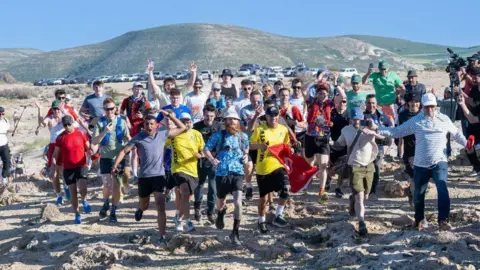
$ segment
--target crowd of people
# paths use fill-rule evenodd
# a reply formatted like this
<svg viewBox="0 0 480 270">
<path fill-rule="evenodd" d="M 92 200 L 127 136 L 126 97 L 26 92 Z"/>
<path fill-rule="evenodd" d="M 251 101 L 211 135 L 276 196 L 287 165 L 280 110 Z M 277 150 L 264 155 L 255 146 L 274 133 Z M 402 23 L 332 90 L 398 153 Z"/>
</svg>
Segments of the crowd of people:
<svg viewBox="0 0 480 270">
<path fill-rule="evenodd" d="M 138 206 L 134 215 L 136 221 L 141 221 L 144 212 L 149 208 L 150 197 L 153 193 L 157 214 L 160 242 L 166 241 L 166 203 L 174 200 L 176 213 L 173 219 L 176 231 L 195 232 L 195 222 L 202 220 L 203 189 L 207 183 L 206 219 L 220 230 L 225 228 L 226 200 L 230 194 L 233 199 L 233 226 L 230 239 L 234 245 L 242 245 L 239 236 L 244 201 L 252 201 L 256 192 L 258 199 L 258 230 L 264 234 L 269 232 L 266 217 L 268 211 L 275 212 L 274 227 L 286 227 L 289 223 L 283 213 L 291 193 L 292 154 L 304 158 L 310 166 L 319 169 L 316 173 L 319 182 L 318 203 L 326 203 L 332 179 L 336 174 L 338 180 L 334 192 L 336 197 L 342 198 L 350 186 L 349 207 L 350 216 L 357 218 L 359 235 L 366 235 L 368 231 L 365 221 L 365 200 L 375 200 L 385 156 L 394 143 L 398 146 L 397 158 L 403 161 L 410 182 L 409 203 L 415 214 L 414 228 L 421 229 L 428 226 L 424 213 L 424 200 L 428 182 L 432 177 L 438 192 L 439 230 L 452 230 L 448 220 L 450 205 L 447 183 L 448 168 L 447 159 L 451 152 L 450 139 L 467 149 L 469 159 L 474 169 L 472 176 L 480 173 L 480 162 L 475 151 L 480 141 L 480 88 L 480 63 L 477 55 L 473 65 L 457 73 L 463 85 L 445 90 L 443 98 L 437 97 L 435 88 L 428 92 L 415 71 L 409 71 L 406 82 L 390 69 L 387 61 L 381 61 L 376 72 L 372 65 L 364 76 L 354 75 L 350 80 L 351 89 L 346 88 L 345 79 L 334 74 L 331 80 L 323 71 L 311 83 L 295 78 L 287 85 L 280 81 L 257 88 L 256 83 L 245 78 L 238 87 L 232 83 L 233 73 L 225 68 L 218 81 L 207 87 L 197 76 L 197 66 L 192 62 L 189 67 L 191 75 L 183 88 L 172 78 L 165 79 L 161 88 L 153 77 L 154 66 L 152 61 L 147 64 L 149 75 L 147 90 L 140 82 L 133 83 L 131 96 L 120 101 L 105 94 L 102 81 L 93 82 L 93 94 L 86 97 L 77 114 L 64 90 L 58 90 L 45 117 L 38 102 L 38 130 L 46 126 L 50 132 L 50 144 L 46 152 L 48 173 L 57 197 L 56 205 L 63 205 L 64 197 L 71 202 L 76 224 L 82 223 L 78 194 L 84 213 L 91 213 L 91 208 L 87 200 L 87 172 L 93 163 L 98 163 L 99 175 L 103 182 L 103 204 L 98 215 L 115 224 L 123 195 L 131 190 L 130 177 L 138 188 Z M 10 128 L 8 120 L 4 117 L 4 109 L 0 107 L 0 153 L 4 166 L 1 177 L 8 178 L 9 151 L 6 134 Z M 362 90 L 362 85 L 373 84 L 374 94 Z M 274 150 L 281 144 L 286 154 L 279 157 Z M 309 180 L 300 188 L 306 193 L 309 189 Z M 462 130 L 456 129 L 455 120 L 462 121 Z M 251 183 L 256 175 L 257 192 Z M 64 183 L 63 194 L 60 183 L 62 178 Z M 190 213 L 193 199 L 193 219 Z"/>
</svg>

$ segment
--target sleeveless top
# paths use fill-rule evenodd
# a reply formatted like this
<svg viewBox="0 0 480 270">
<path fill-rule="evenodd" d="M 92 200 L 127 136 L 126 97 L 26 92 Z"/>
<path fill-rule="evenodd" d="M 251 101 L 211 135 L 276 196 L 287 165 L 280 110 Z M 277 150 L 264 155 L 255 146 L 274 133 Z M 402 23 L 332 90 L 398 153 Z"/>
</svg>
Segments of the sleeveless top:
<svg viewBox="0 0 480 270">
<path fill-rule="evenodd" d="M 50 131 L 50 143 L 55 143 L 58 136 L 59 135 L 64 131 L 64 127 L 61 122 L 57 122 L 55 126 L 54 125 Z"/>
<path fill-rule="evenodd" d="M 229 88 L 227 88 L 223 86 L 221 87 L 222 93 L 225 97 L 226 99 L 230 98 L 234 100 L 238 98 L 237 95 L 237 90 L 235 84 L 231 84 L 233 85 Z"/>
</svg>

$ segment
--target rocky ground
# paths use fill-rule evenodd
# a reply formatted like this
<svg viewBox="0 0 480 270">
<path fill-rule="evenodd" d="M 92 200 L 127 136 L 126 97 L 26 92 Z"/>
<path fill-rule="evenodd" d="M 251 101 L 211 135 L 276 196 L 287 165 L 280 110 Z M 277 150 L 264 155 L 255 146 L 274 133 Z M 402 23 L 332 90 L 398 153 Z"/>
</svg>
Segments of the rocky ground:
<svg viewBox="0 0 480 270">
<path fill-rule="evenodd" d="M 41 150 L 48 132 L 44 131 L 36 138 L 31 131 L 35 128 L 36 110 L 28 106 L 17 134 L 11 139 L 12 152 L 25 151 L 29 176 L 16 179 L 14 183 L 0 188 L 0 269 L 159 269 L 267 269 L 324 269 L 339 268 L 372 269 L 475 269 L 480 267 L 480 183 L 474 178 L 465 177 L 472 169 L 457 147 L 454 152 L 457 156 L 450 161 L 449 188 L 452 205 L 450 220 L 455 229 L 450 232 L 439 232 L 436 222 L 437 213 L 435 188 L 432 184 L 426 200 L 430 228 L 419 232 L 409 228 L 413 215 L 405 196 L 402 169 L 400 163 L 391 159 L 384 165 L 378 201 L 368 201 L 366 215 L 369 232 L 368 237 L 359 237 L 356 231 L 358 223 L 348 218 L 347 197 L 336 199 L 331 192 L 330 200 L 324 204 L 317 203 L 318 180 L 313 181 L 308 194 L 294 194 L 285 212 L 291 225 L 281 229 L 271 226 L 269 235 L 260 235 L 256 229 L 256 206 L 258 195 L 256 188 L 253 202 L 247 202 L 244 210 L 240 236 L 243 245 L 239 248 L 233 247 L 227 239 L 232 225 L 233 213 L 228 213 L 226 228 L 221 232 L 203 218 L 201 222 L 194 222 L 198 230 L 193 233 L 177 234 L 173 229 L 174 206 L 169 202 L 167 230 L 169 240 L 166 245 L 157 245 L 156 213 L 152 204 L 141 222 L 135 222 L 133 215 L 137 200 L 135 187 L 125 199 L 118 212 L 119 224 L 111 225 L 105 220 L 100 220 L 97 214 L 101 206 L 101 183 L 94 172 L 90 172 L 88 197 L 93 209 L 91 214 L 82 216 L 84 223 L 80 225 L 73 225 L 73 215 L 68 205 L 58 208 L 54 206 L 55 198 L 50 183 L 40 177 L 38 173 L 44 162 L 41 158 Z M 30 105 L 34 99 L 20 100 L 1 100 L 7 110 L 7 115 L 21 105 Z M 39 93 L 38 97 L 46 107 L 51 98 L 54 88 L 37 88 Z M 128 86 L 112 85 L 121 93 L 126 94 Z M 428 74 L 436 81 L 444 74 Z M 75 91 L 88 93 L 83 88 Z M 267 217 L 271 220 L 273 212 Z"/>
</svg>

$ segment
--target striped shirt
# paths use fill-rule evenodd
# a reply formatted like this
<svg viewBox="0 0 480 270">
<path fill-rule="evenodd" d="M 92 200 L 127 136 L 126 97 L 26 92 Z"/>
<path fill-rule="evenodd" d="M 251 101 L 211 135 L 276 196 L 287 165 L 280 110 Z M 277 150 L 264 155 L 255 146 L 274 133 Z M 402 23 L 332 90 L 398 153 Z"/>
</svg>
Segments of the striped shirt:
<svg viewBox="0 0 480 270">
<path fill-rule="evenodd" d="M 448 162 L 446 152 L 447 138 L 447 134 L 450 133 L 456 142 L 465 147 L 467 142 L 465 138 L 459 130 L 454 125 L 448 117 L 442 113 L 436 112 L 433 118 L 424 115 L 424 112 L 420 112 L 419 114 L 398 127 L 391 128 L 383 127 L 378 127 L 379 134 L 386 136 L 391 136 L 395 138 L 405 137 L 414 134 L 416 139 L 416 144 L 414 160 L 414 165 L 418 167 L 428 168 L 437 164 L 443 161 Z"/>
</svg>

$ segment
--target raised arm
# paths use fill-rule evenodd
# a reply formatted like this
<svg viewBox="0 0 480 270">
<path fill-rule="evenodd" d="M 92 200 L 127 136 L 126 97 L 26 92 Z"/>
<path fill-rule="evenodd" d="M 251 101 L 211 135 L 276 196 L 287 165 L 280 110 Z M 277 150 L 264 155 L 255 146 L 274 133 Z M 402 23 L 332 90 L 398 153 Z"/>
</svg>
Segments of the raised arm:
<svg viewBox="0 0 480 270">
<path fill-rule="evenodd" d="M 373 73 L 373 68 L 371 68 L 369 67 L 368 71 L 362 78 L 362 84 L 367 84 L 369 76 Z"/>
<path fill-rule="evenodd" d="M 151 91 L 151 94 L 154 100 L 157 100 L 161 98 L 157 95 L 160 93 L 160 87 L 156 84 L 153 72 L 154 68 L 154 63 L 151 61 L 149 61 L 147 65 L 148 75 L 148 79 L 149 91 Z"/>
<path fill-rule="evenodd" d="M 170 138 L 172 138 L 182 133 L 186 130 L 186 126 L 177 118 L 176 117 L 174 113 L 170 113 L 164 110 L 160 109 L 160 113 L 166 118 L 168 118 L 174 122 L 177 127 L 176 129 L 169 129 L 168 136 Z"/>
<path fill-rule="evenodd" d="M 189 92 L 193 91 L 193 86 L 196 79 L 197 73 L 197 65 L 193 62 L 191 62 L 189 68 L 189 72 L 190 70 L 191 75 L 188 79 L 186 85 L 186 87 Z"/>
<path fill-rule="evenodd" d="M 403 124 L 399 126 L 395 127 L 383 127 L 379 128 L 373 123 L 372 119 L 367 119 L 368 123 L 368 126 L 374 131 L 378 131 L 379 135 L 386 136 L 396 138 L 405 137 L 409 135 L 411 135 L 415 133 L 415 126 L 417 119 L 417 117 L 413 117 Z"/>
</svg>

